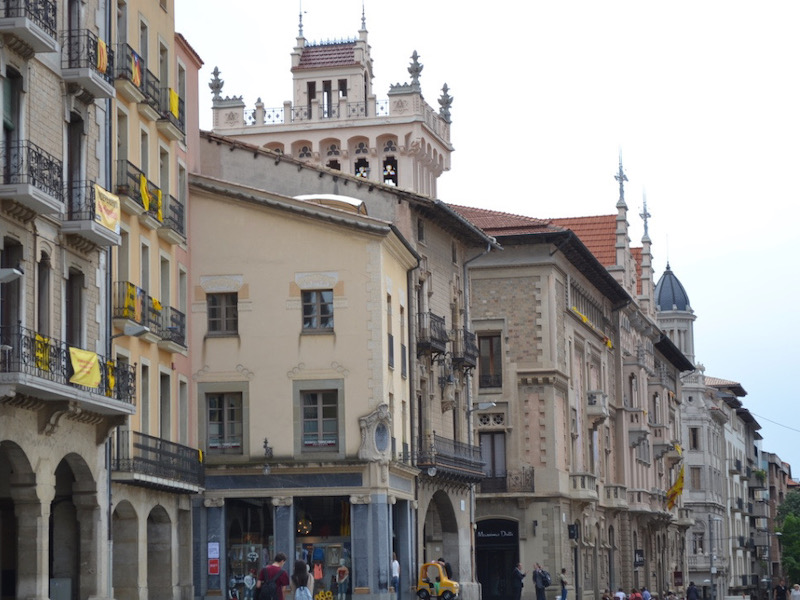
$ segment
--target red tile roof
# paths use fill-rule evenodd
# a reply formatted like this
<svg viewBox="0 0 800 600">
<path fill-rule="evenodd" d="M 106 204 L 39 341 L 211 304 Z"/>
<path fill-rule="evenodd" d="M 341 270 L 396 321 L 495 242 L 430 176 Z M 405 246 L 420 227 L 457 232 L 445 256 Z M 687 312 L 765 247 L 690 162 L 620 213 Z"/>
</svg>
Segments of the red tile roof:
<svg viewBox="0 0 800 600">
<path fill-rule="evenodd" d="M 303 48 L 298 66 L 293 68 L 293 70 L 306 69 L 329 68 L 334 67 L 349 66 L 357 64 L 355 58 L 355 42 L 344 42 L 342 43 L 327 44 L 314 46 L 307 46 Z"/>
<path fill-rule="evenodd" d="M 455 211 L 490 235 L 494 236 L 522 234 L 556 230 L 559 231 L 563 229 L 551 225 L 550 220 L 546 220 L 479 208 L 456 205 L 450 205 L 450 207 Z"/>
<path fill-rule="evenodd" d="M 572 230 L 605 268 L 616 265 L 616 253 L 615 249 L 616 239 L 615 233 L 616 229 L 616 215 L 603 215 L 599 216 L 564 218 L 551 219 L 553 224 Z"/>
</svg>

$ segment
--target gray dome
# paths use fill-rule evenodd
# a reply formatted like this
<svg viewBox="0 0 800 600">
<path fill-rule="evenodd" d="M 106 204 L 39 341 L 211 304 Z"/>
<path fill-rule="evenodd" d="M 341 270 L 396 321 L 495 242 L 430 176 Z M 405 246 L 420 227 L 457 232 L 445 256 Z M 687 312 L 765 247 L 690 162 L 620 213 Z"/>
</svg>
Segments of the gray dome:
<svg viewBox="0 0 800 600">
<path fill-rule="evenodd" d="M 683 311 L 691 311 L 690 303 L 686 291 L 678 279 L 671 270 L 668 262 L 665 271 L 657 283 L 655 290 L 655 301 L 658 311 L 665 311 L 676 310 Z"/>
</svg>

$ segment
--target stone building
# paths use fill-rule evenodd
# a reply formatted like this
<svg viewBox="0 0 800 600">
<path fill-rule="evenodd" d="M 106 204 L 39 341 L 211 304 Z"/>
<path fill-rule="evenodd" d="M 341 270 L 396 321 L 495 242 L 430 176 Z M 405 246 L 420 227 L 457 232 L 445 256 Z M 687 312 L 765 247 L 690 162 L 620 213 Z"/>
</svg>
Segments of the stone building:
<svg viewBox="0 0 800 600">
<path fill-rule="evenodd" d="M 692 365 L 655 323 L 649 241 L 646 234 L 641 248 L 630 248 L 626 208 L 622 188 L 615 216 L 543 220 L 475 208 L 457 207 L 459 212 L 498 240 L 504 249 L 470 263 L 471 314 L 479 345 L 477 402 L 489 408 L 478 413 L 477 427 L 486 473 L 477 493 L 478 577 L 486 597 L 503 598 L 514 563 L 541 563 L 554 574 L 565 568 L 575 597 L 599 597 L 603 589 L 643 587 L 661 591 L 673 586 L 685 570 L 684 531 L 690 522 L 678 499 L 674 506 L 668 504 L 667 493 L 679 477 L 680 373 L 692 369 Z"/>
<path fill-rule="evenodd" d="M 109 249 L 120 244 L 118 202 L 109 192 L 113 187 L 113 143 L 110 132 L 115 54 L 112 42 L 111 11 L 107 3 L 90 0 L 5 3 L 0 14 L 0 79 L 3 89 L 3 135 L 0 147 L 0 368 L 0 591 L 4 598 L 112 598 L 109 579 L 111 570 L 108 505 L 111 491 L 107 468 L 112 430 L 135 412 L 135 382 L 132 366 L 114 361 L 109 346 Z"/>
</svg>

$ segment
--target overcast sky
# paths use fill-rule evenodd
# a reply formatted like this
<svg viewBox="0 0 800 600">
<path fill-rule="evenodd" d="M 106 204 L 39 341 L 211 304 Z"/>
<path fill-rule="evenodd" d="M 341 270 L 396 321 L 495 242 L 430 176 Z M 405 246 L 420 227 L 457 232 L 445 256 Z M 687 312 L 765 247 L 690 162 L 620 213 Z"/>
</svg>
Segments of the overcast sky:
<svg viewBox="0 0 800 600">
<path fill-rule="evenodd" d="M 542 218 L 614 214 L 619 191 L 614 179 L 620 150 L 629 181 L 626 191 L 633 245 L 640 245 L 642 201 L 646 194 L 656 280 L 668 263 L 685 287 L 696 315 L 695 332 L 696 361 L 704 365 L 707 375 L 740 382 L 748 393 L 743 402 L 761 423 L 764 449 L 793 464 L 800 479 L 800 396 L 798 386 L 800 328 L 798 246 L 800 138 L 800 40 L 800 2 L 684 1 L 671 2 L 596 0 L 467 3 L 455 0 L 364 0 L 375 75 L 373 88 L 379 100 L 387 98 L 389 84 L 409 82 L 410 55 L 416 50 L 424 67 L 420 80 L 426 101 L 435 108 L 445 82 L 452 97 L 452 169 L 439 178 L 439 197 L 444 201 Z M 211 129 L 210 72 L 218 65 L 225 84 L 221 95 L 243 96 L 249 110 L 259 96 L 269 109 L 292 99 L 290 56 L 298 31 L 299 1 L 270 0 L 176 0 L 176 27 L 206 62 L 200 76 L 200 127 Z M 304 36 L 312 42 L 356 37 L 361 24 L 362 0 L 302 0 Z"/>
</svg>

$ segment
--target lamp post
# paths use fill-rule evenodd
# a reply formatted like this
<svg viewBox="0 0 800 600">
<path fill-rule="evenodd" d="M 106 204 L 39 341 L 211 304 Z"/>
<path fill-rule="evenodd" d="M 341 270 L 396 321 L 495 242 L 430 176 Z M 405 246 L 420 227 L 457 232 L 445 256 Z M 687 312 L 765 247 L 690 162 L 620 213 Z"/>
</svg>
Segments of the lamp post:
<svg viewBox="0 0 800 600">
<path fill-rule="evenodd" d="M 711 600 L 716 600 L 716 568 L 714 565 L 714 523 L 722 521 L 721 517 L 714 517 L 710 514 L 708 515 L 709 535 L 709 544 L 710 570 L 711 592 Z"/>
<path fill-rule="evenodd" d="M 476 581 L 475 566 L 475 498 L 474 483 L 469 483 L 469 490 L 470 518 L 470 553 L 472 580 Z M 473 407 L 467 409 L 466 413 L 468 429 L 468 440 L 470 448 L 470 453 L 473 445 L 473 429 L 471 419 L 471 414 L 477 410 L 484 410 L 497 406 L 493 401 L 477 402 Z"/>
</svg>

